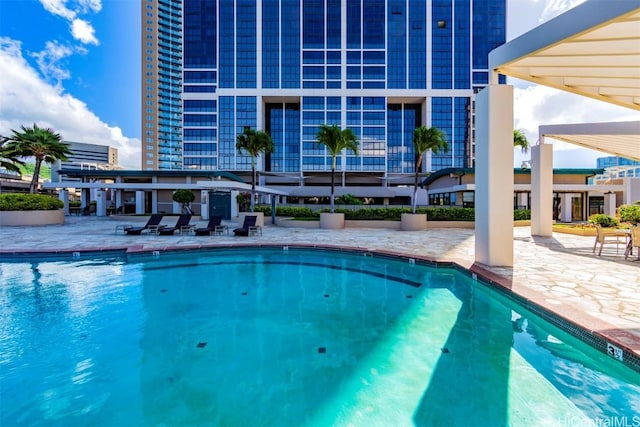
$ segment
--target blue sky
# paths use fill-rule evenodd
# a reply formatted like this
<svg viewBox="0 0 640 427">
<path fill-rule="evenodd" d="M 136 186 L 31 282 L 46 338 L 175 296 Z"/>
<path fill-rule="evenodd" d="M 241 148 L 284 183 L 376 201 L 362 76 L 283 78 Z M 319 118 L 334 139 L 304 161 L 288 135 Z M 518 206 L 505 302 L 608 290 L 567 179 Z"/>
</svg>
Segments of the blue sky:
<svg viewBox="0 0 640 427">
<path fill-rule="evenodd" d="M 0 0 L 0 135 L 10 134 L 10 130 L 35 123 L 52 128 L 61 133 L 65 140 L 110 145 L 118 148 L 120 164 L 127 168 L 140 169 L 140 0 Z M 509 81 L 515 88 L 515 127 L 524 131 L 531 143 L 536 143 L 538 125 L 546 124 L 600 121 L 637 120 L 637 116 L 628 111 L 584 98 L 519 81 Z M 578 4 L 584 0 L 508 0 L 508 39 L 512 39 Z M 595 167 L 595 158 L 603 154 L 562 143 L 554 143 L 554 167 Z M 516 150 L 515 165 L 530 157 Z"/>
</svg>

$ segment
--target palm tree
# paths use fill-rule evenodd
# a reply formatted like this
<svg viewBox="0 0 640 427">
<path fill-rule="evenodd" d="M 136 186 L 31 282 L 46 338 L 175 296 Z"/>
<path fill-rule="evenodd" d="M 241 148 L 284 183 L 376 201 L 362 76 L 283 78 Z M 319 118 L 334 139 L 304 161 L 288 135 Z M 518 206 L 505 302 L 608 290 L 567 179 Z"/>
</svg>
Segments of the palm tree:
<svg viewBox="0 0 640 427">
<path fill-rule="evenodd" d="M 9 139 L 3 136 L 0 140 L 0 167 L 8 171 L 18 172 L 19 174 L 20 170 L 19 165 L 24 165 L 24 163 L 16 158 L 18 157 L 12 149 L 7 147 Z"/>
<path fill-rule="evenodd" d="M 417 192 L 419 181 L 420 168 L 422 164 L 424 153 L 430 150 L 435 154 L 442 152 L 445 153 L 449 151 L 449 145 L 443 132 L 435 127 L 421 126 L 413 130 L 413 143 L 415 154 L 415 172 L 414 191 L 412 201 L 412 213 L 415 214 L 417 205 Z"/>
<path fill-rule="evenodd" d="M 519 130 L 515 129 L 517 130 L 513 130 L 513 141 L 514 147 L 520 147 L 522 152 L 527 154 L 529 147 L 529 143 L 523 131 Z"/>
<path fill-rule="evenodd" d="M 256 171 L 256 158 L 262 153 L 271 153 L 275 149 L 270 135 L 264 131 L 257 131 L 248 127 L 245 127 L 244 132 L 236 136 L 236 149 L 241 152 L 244 151 L 251 157 L 252 175 L 252 183 L 250 207 L 250 211 L 254 213 L 255 199 Z"/>
<path fill-rule="evenodd" d="M 325 145 L 332 159 L 331 168 L 331 183 L 330 206 L 331 213 L 334 213 L 334 202 L 335 180 L 336 158 L 344 149 L 352 150 L 357 156 L 358 144 L 358 139 L 351 129 L 342 129 L 337 125 L 321 125 L 316 137 L 317 144 Z"/>
<path fill-rule="evenodd" d="M 32 181 L 30 185 L 30 194 L 35 193 L 39 180 L 39 175 L 42 162 L 52 164 L 58 160 L 67 161 L 67 156 L 71 154 L 68 144 L 62 142 L 62 136 L 51 129 L 39 128 L 35 123 L 31 129 L 21 125 L 22 132 L 11 130 L 13 134 L 6 138 L 6 149 L 17 157 L 21 157 L 26 158 L 31 157 L 35 157 L 35 166 Z"/>
</svg>

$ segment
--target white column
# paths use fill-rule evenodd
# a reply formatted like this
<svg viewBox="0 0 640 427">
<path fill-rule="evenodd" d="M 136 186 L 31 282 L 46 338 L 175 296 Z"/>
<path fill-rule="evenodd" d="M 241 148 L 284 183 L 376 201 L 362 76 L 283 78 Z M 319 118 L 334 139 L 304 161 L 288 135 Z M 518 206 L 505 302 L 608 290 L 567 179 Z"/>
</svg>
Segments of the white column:
<svg viewBox="0 0 640 427">
<path fill-rule="evenodd" d="M 531 207 L 529 206 L 528 205 L 528 193 L 524 192 L 521 192 L 517 194 L 517 207 L 520 208 L 524 209 L 528 209 Z"/>
<path fill-rule="evenodd" d="M 69 209 L 69 191 L 67 190 L 59 190 L 58 195 L 59 200 L 60 200 L 64 203 L 64 207 L 63 207 L 65 215 L 69 215 L 70 214 Z"/>
<path fill-rule="evenodd" d="M 152 213 L 157 213 L 158 211 L 158 191 L 156 190 L 152 190 L 151 193 L 152 199 L 152 203 L 151 207 Z"/>
<path fill-rule="evenodd" d="M 572 222 L 572 204 L 573 194 L 568 193 L 564 193 L 560 195 L 561 199 L 561 203 L 560 222 Z"/>
<path fill-rule="evenodd" d="M 209 220 L 209 205 L 208 190 L 201 190 L 201 219 L 204 220 Z"/>
<path fill-rule="evenodd" d="M 141 190 L 137 190 L 139 191 L 136 191 L 136 214 L 144 214 L 145 212 L 145 192 Z"/>
<path fill-rule="evenodd" d="M 100 189 L 96 191 L 96 216 L 106 216 L 106 208 L 107 204 L 106 197 L 106 191 L 104 190 Z"/>
<path fill-rule="evenodd" d="M 240 192 L 236 190 L 232 190 L 231 193 L 231 218 L 233 218 L 238 217 L 239 211 L 239 209 L 237 201 L 237 196 Z"/>
<path fill-rule="evenodd" d="M 513 87 L 508 85 L 490 85 L 478 94 L 476 105 L 477 110 L 476 121 L 476 172 L 475 185 L 476 189 L 475 226 L 475 261 L 491 266 L 513 266 L 513 211 L 514 179 L 513 164 L 514 160 L 513 147 Z"/>
<path fill-rule="evenodd" d="M 90 193 L 89 189 L 81 189 L 81 207 L 83 208 L 89 205 L 90 199 Z"/>
<path fill-rule="evenodd" d="M 606 215 L 615 216 L 616 214 L 616 194 L 613 192 L 608 192 L 604 194 L 604 212 Z"/>
<path fill-rule="evenodd" d="M 116 209 L 122 207 L 122 211 L 121 214 L 124 214 L 124 207 L 122 197 L 122 190 L 115 190 L 115 205 Z"/>
<path fill-rule="evenodd" d="M 552 163 L 553 157 L 553 145 L 542 143 L 531 148 L 531 235 L 552 237 L 553 213 L 553 167 Z"/>
</svg>

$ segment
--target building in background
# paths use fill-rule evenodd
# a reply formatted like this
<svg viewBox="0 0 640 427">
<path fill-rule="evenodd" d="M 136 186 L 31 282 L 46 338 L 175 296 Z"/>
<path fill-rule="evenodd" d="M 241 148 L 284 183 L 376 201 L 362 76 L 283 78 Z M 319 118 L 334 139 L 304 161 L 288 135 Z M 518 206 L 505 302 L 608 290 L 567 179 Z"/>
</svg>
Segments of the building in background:
<svg viewBox="0 0 640 427">
<path fill-rule="evenodd" d="M 615 167 L 640 167 L 640 161 L 630 159 L 622 157 L 616 156 L 609 156 L 607 157 L 600 157 L 596 159 L 597 164 L 597 168 L 602 169 L 610 168 Z"/>
<path fill-rule="evenodd" d="M 328 153 L 314 141 L 319 124 L 334 124 L 352 129 L 360 139 L 359 154 L 346 153 L 337 160 L 343 186 L 383 186 L 411 184 L 414 171 L 413 130 L 420 125 L 435 126 L 445 132 L 452 151 L 427 158 L 422 170 L 433 171 L 450 167 L 474 166 L 474 94 L 488 83 L 488 53 L 506 40 L 506 0 L 238 0 L 234 2 L 207 0 L 142 0 L 142 170 L 224 170 L 241 174 L 251 169 L 251 159 L 235 150 L 236 137 L 246 126 L 267 131 L 275 142 L 275 151 L 259 160 L 262 185 L 327 185 L 331 162 Z"/>
<path fill-rule="evenodd" d="M 63 141 L 68 145 L 72 154 L 68 156 L 68 161 L 63 161 L 59 160 L 51 166 L 51 180 L 54 182 L 65 180 L 66 176 L 59 176 L 58 171 L 61 169 L 109 169 L 118 169 L 118 150 L 110 146 L 77 142 Z"/>
</svg>

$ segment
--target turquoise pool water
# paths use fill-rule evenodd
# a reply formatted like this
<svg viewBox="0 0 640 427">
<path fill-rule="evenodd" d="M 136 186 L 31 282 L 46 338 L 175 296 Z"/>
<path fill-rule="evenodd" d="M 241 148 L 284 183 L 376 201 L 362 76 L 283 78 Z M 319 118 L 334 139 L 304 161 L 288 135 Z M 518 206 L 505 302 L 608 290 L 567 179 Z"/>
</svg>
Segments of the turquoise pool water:
<svg viewBox="0 0 640 427">
<path fill-rule="evenodd" d="M 332 251 L 263 248 L 191 252 L 161 253 L 158 257 L 144 256 L 70 260 L 13 261 L 0 264 L 0 425 L 119 426 L 435 426 L 583 426 L 610 421 L 640 425 L 640 381 L 638 374 L 556 328 L 501 295 L 453 269 L 412 264 L 407 261 Z"/>
</svg>

